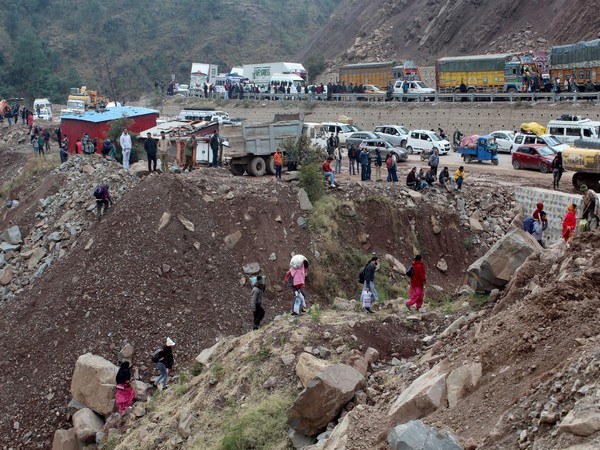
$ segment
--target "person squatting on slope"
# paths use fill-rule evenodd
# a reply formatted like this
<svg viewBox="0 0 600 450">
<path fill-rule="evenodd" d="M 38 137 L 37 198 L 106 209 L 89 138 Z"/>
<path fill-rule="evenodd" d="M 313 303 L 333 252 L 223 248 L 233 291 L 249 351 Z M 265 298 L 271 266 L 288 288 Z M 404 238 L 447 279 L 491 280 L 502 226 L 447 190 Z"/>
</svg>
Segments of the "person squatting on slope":
<svg viewBox="0 0 600 450">
<path fill-rule="evenodd" d="M 112 196 L 110 195 L 109 188 L 108 184 L 99 184 L 95 189 L 93 194 L 96 200 L 96 220 L 100 221 L 102 215 L 106 215 L 110 204 L 111 206 L 113 203 Z"/>
</svg>

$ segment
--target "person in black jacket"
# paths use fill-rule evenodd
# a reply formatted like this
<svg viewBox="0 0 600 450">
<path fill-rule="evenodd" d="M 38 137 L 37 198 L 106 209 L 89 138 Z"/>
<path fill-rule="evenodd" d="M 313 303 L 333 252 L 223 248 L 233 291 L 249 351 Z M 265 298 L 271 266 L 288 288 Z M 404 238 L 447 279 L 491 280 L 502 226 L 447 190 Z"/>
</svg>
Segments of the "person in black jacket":
<svg viewBox="0 0 600 450">
<path fill-rule="evenodd" d="M 365 267 L 364 272 L 364 280 L 363 290 L 368 290 L 372 293 L 372 298 L 376 301 L 378 301 L 378 296 L 374 281 L 375 272 L 379 267 L 378 257 L 374 255 Z"/>
<path fill-rule="evenodd" d="M 162 382 L 162 389 L 166 389 L 168 386 L 167 382 L 168 380 L 168 372 L 173 368 L 174 362 L 172 348 L 175 344 L 171 339 L 172 338 L 167 338 L 166 342 L 162 349 L 156 356 L 156 367 L 159 371 L 160 375 L 152 384 L 155 388 Z"/>
<path fill-rule="evenodd" d="M 144 144 L 144 148 L 147 154 L 148 162 L 148 172 L 156 172 L 157 160 L 157 145 L 156 141 L 152 137 L 151 132 L 147 132 L 147 138 Z"/>
<path fill-rule="evenodd" d="M 212 167 L 218 167 L 218 158 L 220 142 L 220 137 L 218 133 L 218 129 L 216 129 L 213 134 L 210 138 L 209 143 L 212 153 L 212 163 L 209 165 Z"/>
<path fill-rule="evenodd" d="M 135 392 L 131 384 L 130 362 L 125 361 L 121 363 L 116 376 L 116 402 L 119 408 L 119 414 L 123 414 L 126 408 L 128 408 L 133 402 L 135 398 Z"/>
<path fill-rule="evenodd" d="M 563 164 L 562 152 L 558 151 L 552 163 L 553 179 L 553 188 L 558 190 L 560 180 L 564 171 Z"/>
</svg>

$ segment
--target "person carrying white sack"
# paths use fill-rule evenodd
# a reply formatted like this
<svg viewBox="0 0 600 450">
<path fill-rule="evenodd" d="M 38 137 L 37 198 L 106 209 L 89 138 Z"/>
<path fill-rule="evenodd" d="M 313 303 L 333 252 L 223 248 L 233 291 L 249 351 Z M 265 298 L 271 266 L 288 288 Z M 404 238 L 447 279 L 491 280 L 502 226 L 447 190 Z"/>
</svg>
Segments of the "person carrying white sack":
<svg viewBox="0 0 600 450">
<path fill-rule="evenodd" d="M 305 312 L 307 307 L 304 289 L 305 279 L 308 272 L 308 268 L 309 264 L 307 259 L 302 255 L 295 255 L 290 262 L 290 267 L 284 279 L 287 285 L 291 287 L 294 293 L 294 302 L 298 297 L 301 301 L 301 308 L 299 312 L 297 308 L 293 308 L 292 313 L 294 315 L 298 315 L 302 312 Z"/>
</svg>

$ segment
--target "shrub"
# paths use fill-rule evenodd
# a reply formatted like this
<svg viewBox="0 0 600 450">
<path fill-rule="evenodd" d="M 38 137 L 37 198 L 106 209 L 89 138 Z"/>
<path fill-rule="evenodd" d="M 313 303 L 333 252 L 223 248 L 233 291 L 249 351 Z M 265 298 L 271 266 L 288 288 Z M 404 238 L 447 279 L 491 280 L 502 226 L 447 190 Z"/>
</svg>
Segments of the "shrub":
<svg viewBox="0 0 600 450">
<path fill-rule="evenodd" d="M 193 366 L 192 367 L 190 372 L 193 377 L 195 377 L 201 374 L 203 370 L 203 366 L 201 363 L 195 362 Z"/>
<path fill-rule="evenodd" d="M 309 164 L 301 167 L 300 172 L 300 186 L 305 189 L 311 202 L 316 203 L 324 194 L 323 175 L 320 166 L 317 164 Z"/>
<path fill-rule="evenodd" d="M 322 315 L 322 311 L 320 305 L 316 303 L 314 304 L 308 308 L 308 313 L 311 318 L 314 322 L 319 323 L 321 320 Z"/>
</svg>

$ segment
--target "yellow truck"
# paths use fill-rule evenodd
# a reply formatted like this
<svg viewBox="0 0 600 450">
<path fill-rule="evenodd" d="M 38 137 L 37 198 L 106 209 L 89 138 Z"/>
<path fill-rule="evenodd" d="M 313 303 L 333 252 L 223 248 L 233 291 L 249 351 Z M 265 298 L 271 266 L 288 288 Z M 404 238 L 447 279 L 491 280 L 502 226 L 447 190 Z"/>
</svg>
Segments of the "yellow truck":
<svg viewBox="0 0 600 450">
<path fill-rule="evenodd" d="M 555 46 L 551 48 L 549 62 L 550 75 L 553 80 L 559 79 L 562 84 L 565 80 L 573 77 L 578 91 L 595 90 L 600 90 L 600 40 L 597 39 L 592 41 L 582 41 L 574 44 Z"/>
<path fill-rule="evenodd" d="M 563 166 L 565 170 L 569 170 L 575 172 L 572 178 L 572 182 L 575 189 L 579 190 L 580 186 L 584 184 L 600 193 L 600 139 L 579 139 L 575 141 L 574 145 L 569 147 L 562 152 L 563 158 Z"/>
<path fill-rule="evenodd" d="M 108 97 L 99 97 L 96 90 L 88 90 L 86 86 L 82 86 L 81 88 L 70 88 L 70 94 L 68 97 L 67 102 L 72 101 L 83 101 L 86 109 L 94 109 L 98 106 L 105 105 L 110 101 Z"/>
<path fill-rule="evenodd" d="M 405 80 L 421 80 L 419 69 L 412 60 L 406 60 L 402 63 L 391 61 L 351 64 L 345 65 L 339 68 L 339 79 L 340 83 L 356 85 L 373 85 L 384 89 L 398 79 Z"/>
</svg>

